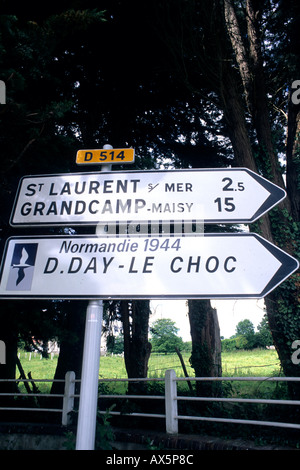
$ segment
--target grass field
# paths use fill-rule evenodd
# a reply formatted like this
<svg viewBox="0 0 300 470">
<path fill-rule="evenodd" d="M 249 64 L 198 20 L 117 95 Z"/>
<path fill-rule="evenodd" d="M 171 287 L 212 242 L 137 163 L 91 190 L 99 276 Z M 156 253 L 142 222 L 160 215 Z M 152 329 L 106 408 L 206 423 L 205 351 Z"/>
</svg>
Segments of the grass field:
<svg viewBox="0 0 300 470">
<path fill-rule="evenodd" d="M 257 349 L 250 351 L 245 350 L 230 352 L 226 352 L 222 353 L 222 366 L 223 376 L 266 376 L 264 377 L 277 376 L 280 374 L 280 365 L 276 351 L 272 350 L 267 350 Z M 39 355 L 30 354 L 20 350 L 20 360 L 23 368 L 26 375 L 31 372 L 33 379 L 52 379 L 54 375 L 57 363 L 57 355 L 52 359 L 40 359 Z M 148 377 L 153 378 L 163 378 L 167 369 L 174 369 L 178 377 L 184 376 L 180 361 L 177 354 L 160 355 L 152 354 L 150 357 L 148 371 Z M 100 358 L 100 368 L 99 375 L 101 379 L 126 378 L 127 376 L 123 357 L 118 356 L 105 356 Z M 182 354 L 189 375 L 194 377 L 194 371 L 189 365 L 189 361 L 190 353 L 187 352 Z M 46 391 L 50 386 L 46 384 L 37 384 L 41 391 Z"/>
<path fill-rule="evenodd" d="M 275 430 L 256 426 L 254 430 L 251 426 L 224 424 L 207 422 L 195 423 L 188 420 L 180 422 L 184 433 L 199 433 L 231 438 L 255 439 L 260 443 L 268 442 L 283 446 L 283 441 L 290 445 L 300 448 L 300 443 L 298 437 L 287 430 Z M 258 349 L 249 351 L 222 352 L 222 361 L 223 377 L 272 377 L 281 375 L 280 365 L 276 351 Z M 258 404 L 242 404 L 237 402 L 221 403 L 208 404 L 201 412 L 204 416 L 212 416 L 241 419 L 281 421 L 286 422 L 293 422 L 294 418 L 290 411 L 286 407 Z M 222 397 L 232 398 L 279 399 L 288 398 L 286 384 L 265 380 L 261 381 L 237 381 L 223 382 L 222 388 L 218 388 Z M 20 351 L 20 360 L 26 376 L 30 371 L 34 379 L 52 379 L 54 375 L 58 358 L 40 360 L 39 356 L 32 355 L 29 361 L 29 353 L 25 354 L 24 351 Z M 160 355 L 152 354 L 149 361 L 148 378 L 163 378 L 166 370 L 171 368 L 175 370 L 178 377 L 184 376 L 179 358 L 176 354 Z M 126 378 L 127 376 L 123 358 L 119 356 L 108 356 L 100 358 L 100 379 Z M 100 394 L 124 394 L 127 390 L 127 382 L 105 382 L 99 387 Z M 191 402 L 179 401 L 179 414 L 188 415 L 199 415 L 199 408 Z M 110 398 L 101 398 L 103 406 L 107 409 L 113 404 L 122 409 L 123 405 L 128 413 L 128 405 L 127 401 Z M 164 395 L 164 387 L 163 382 L 152 382 L 149 386 L 148 393 L 154 395 Z M 191 392 L 186 382 L 178 381 L 178 395 L 190 396 Z M 183 357 L 188 372 L 192 378 L 195 372 L 189 366 L 190 353 L 186 352 Z M 48 392 L 50 388 L 50 383 L 36 383 L 40 392 Z M 138 404 L 130 401 L 130 407 L 141 406 L 139 400 Z M 20 383 L 20 391 L 25 392 L 24 384 Z M 147 407 L 150 400 L 146 400 L 143 406 Z M 190 381 L 194 388 L 196 382 Z M 160 404 L 157 399 L 154 404 Z"/>
</svg>

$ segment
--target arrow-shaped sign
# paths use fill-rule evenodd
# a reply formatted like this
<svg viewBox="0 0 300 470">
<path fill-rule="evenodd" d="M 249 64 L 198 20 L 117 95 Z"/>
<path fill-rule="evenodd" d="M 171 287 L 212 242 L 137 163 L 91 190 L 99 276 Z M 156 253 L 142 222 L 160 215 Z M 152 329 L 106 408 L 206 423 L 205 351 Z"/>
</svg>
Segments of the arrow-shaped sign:
<svg viewBox="0 0 300 470">
<path fill-rule="evenodd" d="M 207 169 L 187 170 L 107 172 L 28 176 L 21 179 L 12 213 L 11 224 L 16 226 L 29 225 L 96 225 L 100 222 L 155 221 L 201 221 L 205 223 L 252 223 L 281 201 L 286 195 L 285 191 L 247 168 L 230 168 L 228 169 Z"/>
<path fill-rule="evenodd" d="M 93 299 L 158 298 L 173 299 L 206 298 L 211 299 L 224 298 L 262 298 L 282 282 L 299 267 L 298 261 L 257 234 L 249 233 L 237 234 L 205 234 L 204 236 L 143 238 L 132 237 L 100 238 L 96 236 L 54 237 L 16 237 L 8 240 L 1 270 L 0 297 L 17 298 L 76 298 Z"/>
</svg>

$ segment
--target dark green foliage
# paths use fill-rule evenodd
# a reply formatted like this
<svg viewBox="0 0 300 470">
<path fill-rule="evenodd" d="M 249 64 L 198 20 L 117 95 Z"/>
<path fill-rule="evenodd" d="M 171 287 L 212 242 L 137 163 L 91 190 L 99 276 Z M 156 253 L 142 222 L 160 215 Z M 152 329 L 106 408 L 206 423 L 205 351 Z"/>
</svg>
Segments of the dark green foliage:
<svg viewBox="0 0 300 470">
<path fill-rule="evenodd" d="M 108 409 L 103 413 L 98 412 L 97 417 L 96 429 L 95 444 L 95 450 L 113 450 L 113 443 L 115 439 L 114 433 L 109 421 L 111 417 L 110 412 L 114 409 L 115 405 L 111 405 L 109 409 Z M 63 444 L 66 450 L 75 450 L 76 446 L 76 436 L 72 431 L 68 431 L 65 435 L 65 440 Z"/>
<path fill-rule="evenodd" d="M 179 329 L 175 326 L 175 322 L 169 319 L 160 319 L 154 322 L 150 330 L 152 336 L 151 343 L 153 352 L 166 353 L 173 353 L 177 347 L 180 351 L 182 349 L 184 344 L 182 338 L 177 336 Z"/>
<path fill-rule="evenodd" d="M 236 334 L 230 338 L 222 340 L 222 351 L 230 351 L 242 349 L 250 350 L 256 348 L 265 348 L 269 346 L 273 345 L 273 341 L 272 337 L 266 316 L 264 316 L 261 322 L 257 327 L 258 331 L 255 332 L 253 323 L 247 319 L 239 322 L 236 327 Z"/>
<path fill-rule="evenodd" d="M 111 353 L 116 354 L 120 354 L 124 352 L 124 339 L 123 335 L 116 336 L 110 335 L 107 338 L 107 352 L 111 354 Z"/>
</svg>

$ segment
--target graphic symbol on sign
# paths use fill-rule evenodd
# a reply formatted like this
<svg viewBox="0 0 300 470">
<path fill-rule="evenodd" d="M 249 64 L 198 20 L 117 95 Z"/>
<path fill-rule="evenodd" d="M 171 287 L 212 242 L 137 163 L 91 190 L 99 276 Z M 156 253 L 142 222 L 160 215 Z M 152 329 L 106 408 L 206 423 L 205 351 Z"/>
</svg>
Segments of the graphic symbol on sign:
<svg viewBox="0 0 300 470">
<path fill-rule="evenodd" d="M 25 263 L 28 261 L 29 257 L 29 255 L 25 248 L 23 247 L 21 256 L 19 264 L 13 264 L 12 268 L 17 268 L 18 270 L 18 277 L 16 281 L 16 285 L 17 285 L 24 279 L 25 275 L 25 269 L 32 265 Z"/>
<path fill-rule="evenodd" d="M 30 290 L 33 277 L 36 257 L 38 247 L 38 243 L 17 243 L 14 248 L 11 262 L 10 266 L 11 270 L 8 278 L 7 287 L 8 290 Z"/>
</svg>

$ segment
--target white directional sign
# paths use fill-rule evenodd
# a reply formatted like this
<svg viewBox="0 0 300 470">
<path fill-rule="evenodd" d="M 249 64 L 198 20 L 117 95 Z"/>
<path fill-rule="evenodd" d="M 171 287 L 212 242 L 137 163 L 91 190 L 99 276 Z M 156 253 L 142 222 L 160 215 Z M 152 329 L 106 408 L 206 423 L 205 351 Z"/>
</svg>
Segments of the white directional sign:
<svg viewBox="0 0 300 470">
<path fill-rule="evenodd" d="M 1 269 L 0 297 L 17 298 L 82 298 L 86 299 L 183 298 L 260 298 L 266 295 L 298 268 L 298 261 L 258 235 L 250 233 L 240 234 L 206 234 L 201 237 L 150 237 L 140 238 L 132 237 L 100 238 L 96 236 L 82 236 L 68 237 L 56 236 L 16 237 L 8 240 Z"/>
<path fill-rule="evenodd" d="M 248 223 L 253 222 L 283 199 L 286 194 L 284 190 L 251 171 L 243 168 L 231 168 L 227 169 L 212 169 L 153 171 L 141 171 L 84 173 L 32 176 L 23 177 L 20 182 L 10 222 L 14 226 L 51 225 L 96 225 L 100 222 L 133 221 L 185 221 L 200 220 L 206 223 Z"/>
</svg>

